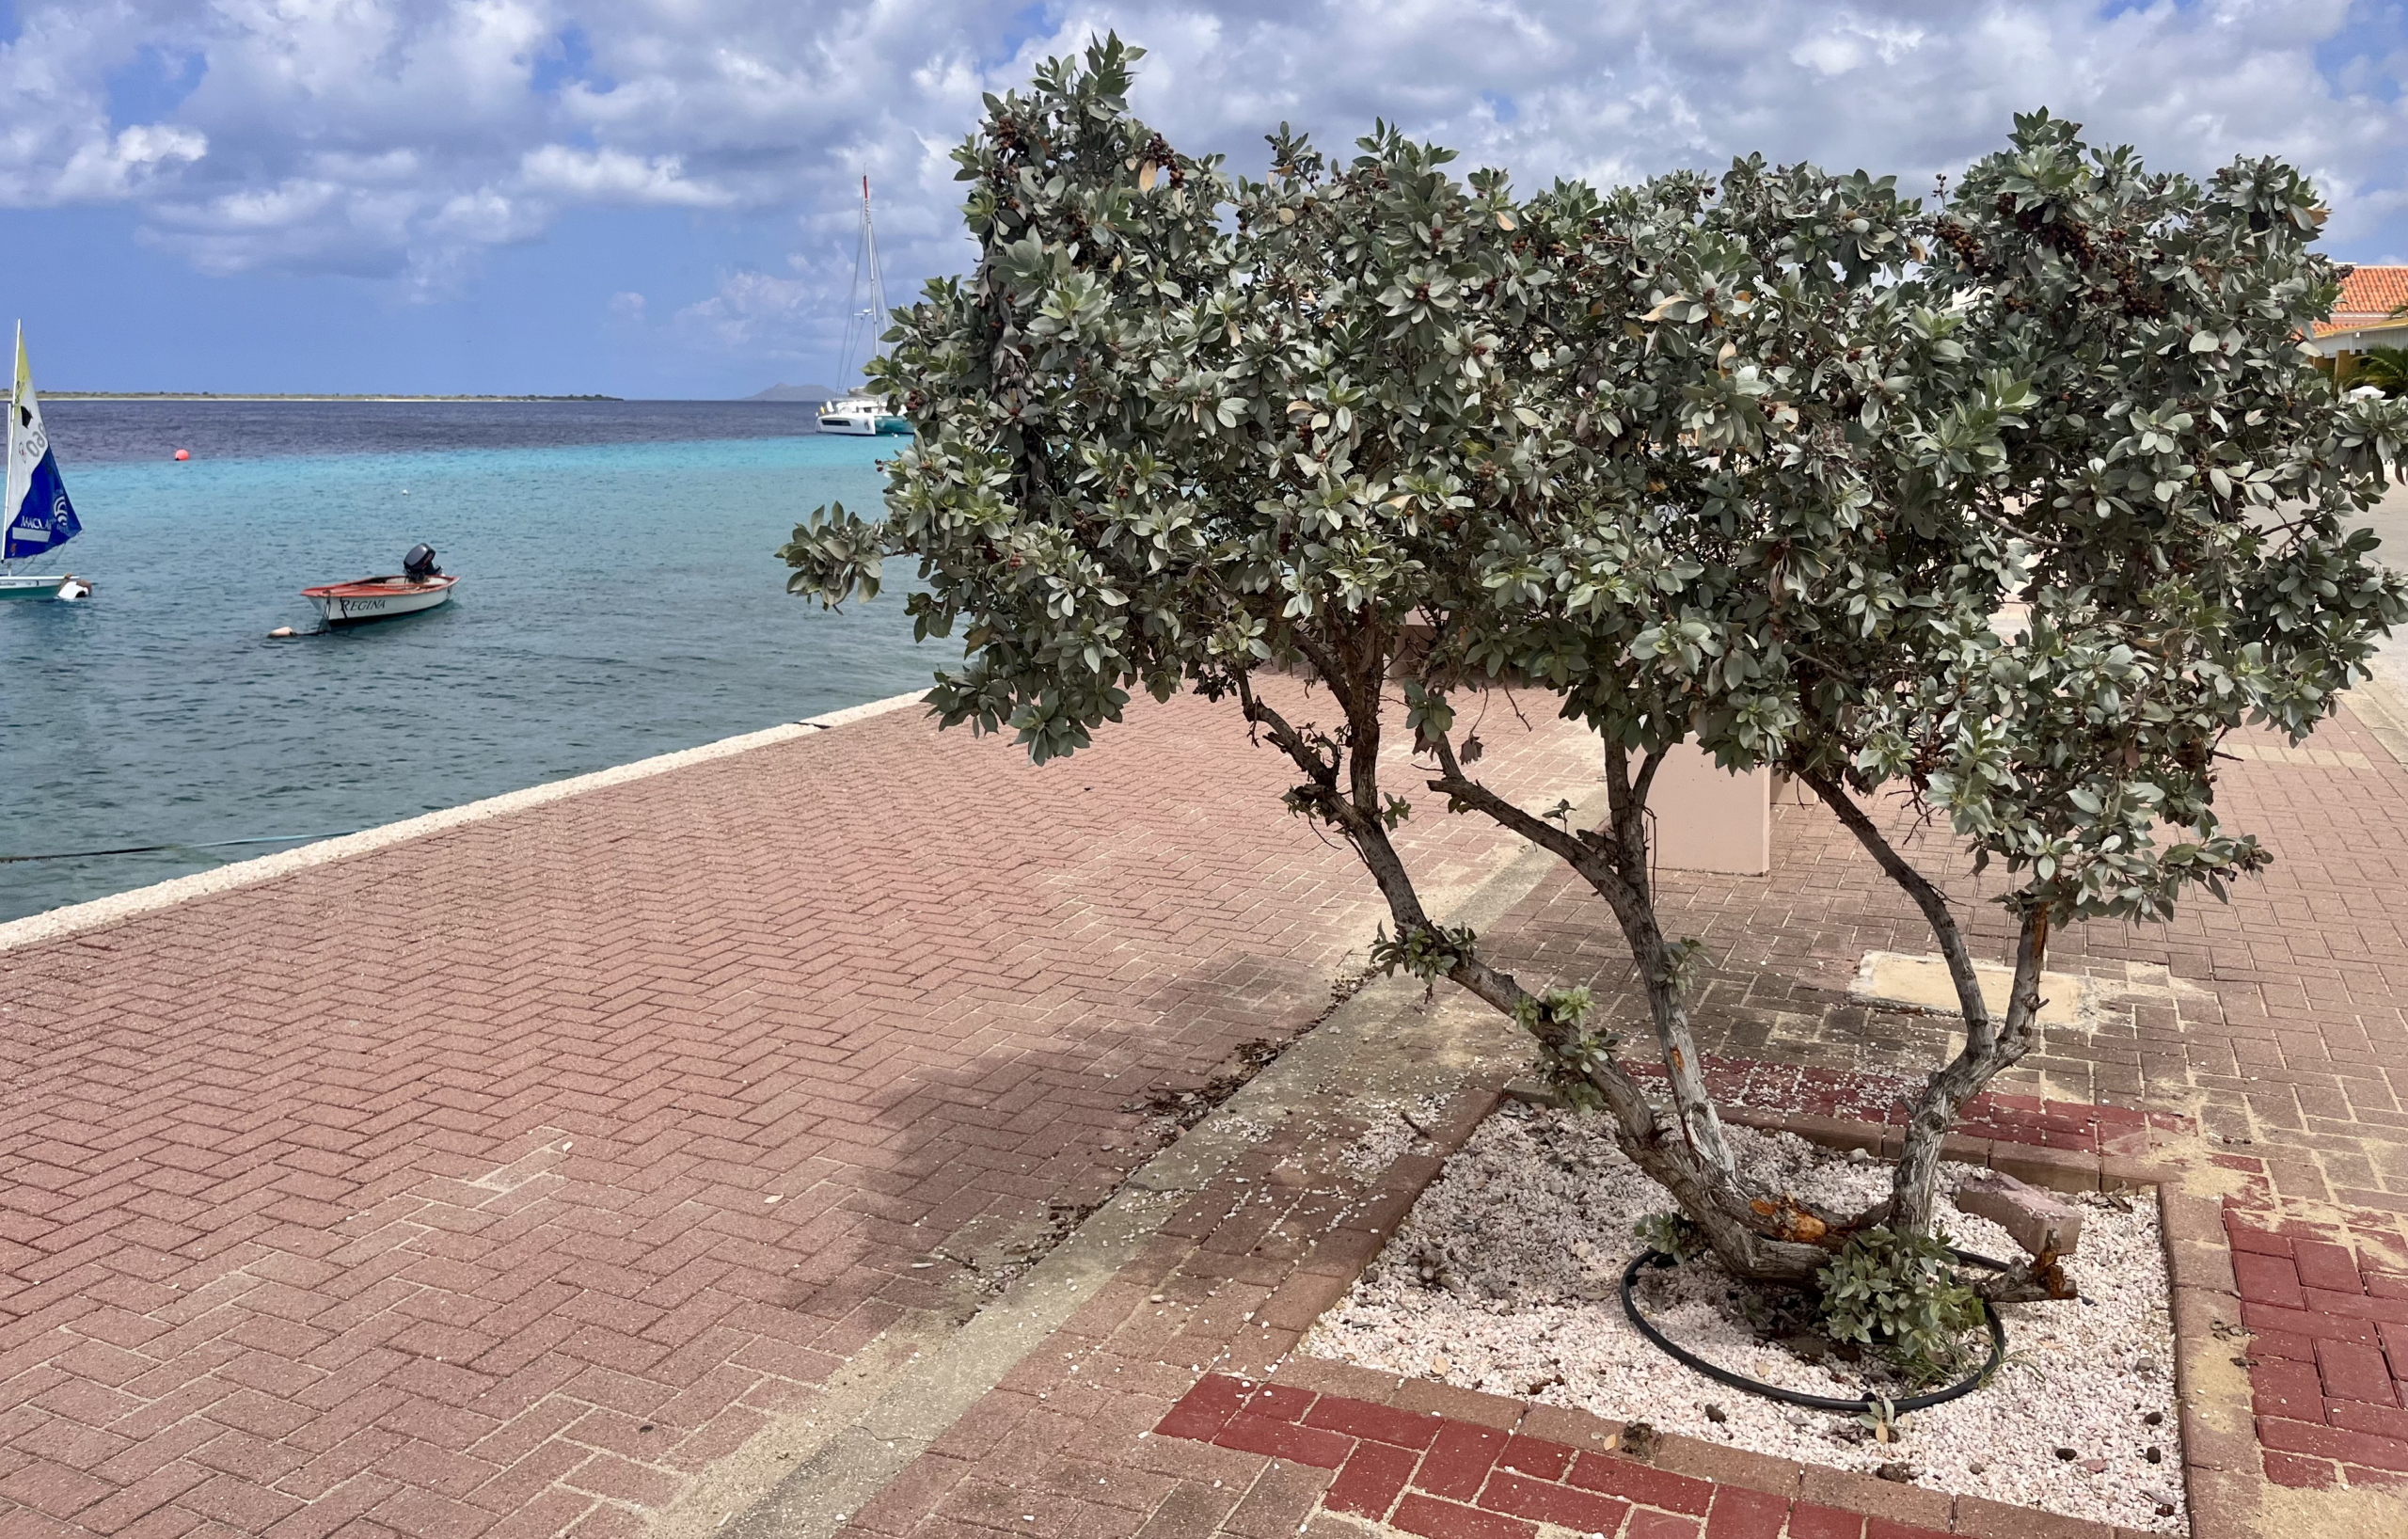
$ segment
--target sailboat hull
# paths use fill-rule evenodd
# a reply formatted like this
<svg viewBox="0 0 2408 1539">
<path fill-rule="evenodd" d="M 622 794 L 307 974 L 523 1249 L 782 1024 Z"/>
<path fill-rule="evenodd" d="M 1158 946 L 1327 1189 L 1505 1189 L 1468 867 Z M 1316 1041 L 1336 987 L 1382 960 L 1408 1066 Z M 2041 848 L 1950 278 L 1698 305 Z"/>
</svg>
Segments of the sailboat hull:
<svg viewBox="0 0 2408 1539">
<path fill-rule="evenodd" d="M 851 396 L 826 403 L 817 417 L 818 430 L 824 434 L 847 436 L 910 436 L 913 431 L 908 419 L 884 409 L 876 398 Z"/>
<path fill-rule="evenodd" d="M 0 576 L 0 600 L 18 599 L 40 600 L 75 600 L 88 595 L 92 590 L 92 583 L 78 577 L 51 575 L 47 576 Z"/>
</svg>

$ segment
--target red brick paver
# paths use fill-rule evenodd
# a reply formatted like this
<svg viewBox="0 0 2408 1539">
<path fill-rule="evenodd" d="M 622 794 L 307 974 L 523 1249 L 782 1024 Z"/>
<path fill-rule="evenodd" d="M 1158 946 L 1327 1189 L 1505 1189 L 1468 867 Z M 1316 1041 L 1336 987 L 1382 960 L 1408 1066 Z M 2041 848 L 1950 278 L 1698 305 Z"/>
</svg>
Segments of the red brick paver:
<svg viewBox="0 0 2408 1539">
<path fill-rule="evenodd" d="M 2244 885 L 2231 908 L 2198 902 L 2169 927 L 2082 926 L 2061 938 L 2051 967 L 2090 979 L 2092 1008 L 1974 1105 L 1962 1134 L 1972 1154 L 2082 1183 L 2174 1145 L 2237 1191 L 2223 1203 L 2177 1197 L 2167 1228 L 2184 1341 L 2255 1359 L 2258 1434 L 2184 1421 L 2185 1473 L 2200 1534 L 2253 1532 L 2248 1483 L 2408 1490 L 2408 1478 L 2385 1468 L 2392 1415 L 2408 1416 L 2408 1327 L 2381 1317 L 2408 1297 L 2408 1258 L 2396 1214 L 2408 1207 L 2408 914 L 2388 896 L 2408 874 L 2408 777 L 2346 719 L 2320 737 L 2327 761 L 2244 757 L 2228 769 L 2223 810 L 2276 849 L 2276 877 Z M 1552 1448 L 1575 1448 L 1583 1419 L 1557 1410 L 1287 1357 L 1312 1311 L 1264 1309 L 1284 1271 L 1256 1245 L 1267 1220 L 1227 1205 L 1170 1228 L 1091 1330 L 1060 1337 L 990 1401 L 1015 1406 L 1005 1445 L 938 1444 L 1008 1489 L 1065 1489 L 1058 1473 L 1074 1459 L 1151 1477 L 1147 1499 L 1115 1515 L 1082 1499 L 1054 1511 L 1056 1532 L 1171 1534 L 1353 1533 L 1313 1514 L 1380 1515 L 1400 1532 L 1529 1531 L 1547 1504 L 1582 1497 L 1626 1505 L 1586 1510 L 1597 1531 L 1743 1539 L 2106 1534 L 2097 1526 L 1924 1489 L 1789 1467 L 1673 1437 L 1651 1465 L 1591 1445 L 1551 1474 Z M 1856 1004 L 1846 991 L 1865 950 L 1928 951 L 1923 922 L 1818 806 L 1782 805 L 1770 879 L 1661 874 L 1674 929 L 1707 941 L 1709 963 L 1696 1014 L 1717 1091 L 1754 1109 L 1893 1123 L 1900 1095 L 1935 1058 L 1946 1023 Z M 1618 1009 L 1634 1011 L 1621 944 L 1576 882 L 1551 876 L 1490 937 L 1526 982 L 1594 982 Z M 984 1531 L 970 1482 L 883 1511 L 862 1532 L 926 1539 Z M 1969 871 L 1935 860 L 1988 957 L 2004 956 L 2006 934 Z M 1284 1458 L 1246 1413 L 1268 1373 L 1280 1427 L 1323 1429 L 1352 1442 L 1295 1444 Z M 1244 1169 L 1257 1182 L 1304 1155 L 1274 1139 Z M 1230 1494 L 1276 1476 L 1275 1511 Z M 1320 1392 L 1299 1417 L 1281 1386 Z M 1364 1210 L 1395 1217 L 1404 1204 L 1374 1196 Z M 1161 1425 L 1162 1436 L 1128 1445 L 1130 1425 Z M 1330 1179 L 1307 1169 L 1294 1183 L 1322 1192 Z M 1180 1371 L 1212 1360 L 1227 1382 Z"/>
<path fill-rule="evenodd" d="M 2057 1539 L 2119 1539 L 2106 1527 L 1759 1455 L 1714 1442 L 1662 1435 L 1636 1457 L 1622 1451 L 1622 1425 L 1583 1413 L 1292 1355 L 1304 1322 L 1272 1319 L 1269 1303 L 1287 1279 L 1313 1279 L 1321 1306 L 1342 1293 L 1367 1249 L 1390 1233 L 1440 1161 L 1411 1153 L 1369 1175 L 1348 1155 L 1372 1109 L 1347 1103 L 1343 1089 L 1325 1085 L 1298 1103 L 1097 1293 L 1072 1322 L 1036 1350 L 845 1532 L 886 1539 L 982 1539 L 992 1532 L 1178 1539 L 1359 1536 L 1361 1517 L 1430 1539 L 1541 1533 L 1540 1525 L 1618 1539 L 1811 1539 L 1999 1538 L 2031 1531 Z M 1477 1084 L 1461 1094 L 1431 1129 L 1441 1152 L 1461 1146 L 1497 1093 Z"/>
<path fill-rule="evenodd" d="M 807 1410 L 837 1366 L 909 1309 L 964 1314 L 995 1273 L 1149 1154 L 1142 1096 L 1156 1084 L 1196 1085 L 1245 1039 L 1289 1037 L 1326 1006 L 1331 976 L 1375 912 L 1354 861 L 1281 813 L 1279 764 L 1222 710 L 1194 701 L 1137 708 L 1089 754 L 1038 771 L 1006 742 L 936 734 L 911 711 L 605 790 L 0 957 L 0 1527 L 119 1534 L 397 1532 L 594 1533 L 658 1507 L 774 1419 Z M 1593 783 L 1591 744 L 1566 727 L 1488 733 L 1517 794 L 1550 800 Z M 1403 831 L 1428 881 L 1460 887 L 1489 867 L 1502 841 L 1430 805 Z"/>
</svg>

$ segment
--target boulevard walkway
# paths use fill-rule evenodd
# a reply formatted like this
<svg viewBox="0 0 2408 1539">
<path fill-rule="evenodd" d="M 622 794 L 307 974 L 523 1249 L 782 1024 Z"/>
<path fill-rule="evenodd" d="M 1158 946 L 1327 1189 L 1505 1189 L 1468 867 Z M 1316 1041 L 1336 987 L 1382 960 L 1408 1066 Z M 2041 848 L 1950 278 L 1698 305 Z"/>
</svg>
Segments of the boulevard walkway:
<svg viewBox="0 0 2408 1539">
<path fill-rule="evenodd" d="M 1002 1533 L 1180 1539 L 1548 1538 L 1569 1532 L 1639 1539 L 2139 1539 L 2139 1531 L 1656 1433 L 1635 1452 L 1622 1425 L 1562 1405 L 1556 1374 L 1499 1394 L 1363 1371 L 1294 1351 L 1528 1056 L 1508 1027 L 1441 992 L 1433 1007 L 1390 996 L 1376 1023 L 1333 1017 L 1231 1105 L 1255 1141 L 865 1505 L 831 1513 L 842 1492 L 746 1514 L 733 1539 L 843 1534 L 892 1539 L 989 1539 Z M 2273 847 L 2278 864 L 2226 904 L 2194 900 L 2171 925 L 2083 925 L 2060 935 L 2050 964 L 2080 1006 L 1964 1122 L 1955 1155 L 2073 1191 L 2162 1182 L 2180 1399 L 2178 1435 L 2144 1476 L 2169 1494 L 2155 1528 L 2211 1539 L 2408 1534 L 2408 770 L 2394 752 L 2401 712 L 2378 691 L 2365 691 L 2305 750 L 2251 733 L 2232 742 L 2219 809 Z M 1867 951 L 1928 952 L 1923 922 L 1818 804 L 1782 798 L 1768 878 L 1660 875 L 1670 926 L 1707 945 L 1695 1012 L 1709 1078 L 1736 1118 L 1830 1136 L 1875 1136 L 1947 1042 L 1944 1018 L 1867 1006 L 1850 992 Z M 1591 895 L 1544 868 L 1484 933 L 1528 984 L 1585 980 L 1635 1023 L 1628 961 Z M 1991 958 L 2007 954 L 1996 890 L 1919 841 Z M 1454 1045 L 1468 1062 L 1407 1087 L 1343 1088 L 1412 1050 L 1415 1031 Z M 1450 1086 L 1455 1094 L 1415 1123 L 1424 1141 L 1379 1143 L 1399 1102 L 1431 1107 Z M 1882 808 L 1893 840 L 1915 835 L 1907 808 Z"/>
<path fill-rule="evenodd" d="M 1363 1513 L 1422 1535 L 1529 1539 L 1541 1516 L 1640 1539 L 2027 1533 L 2036 1514 L 1673 1440 L 1644 1468 L 1615 1450 L 1612 1423 L 1421 1381 L 1380 1383 L 1288 1355 L 1519 1060 L 1510 1028 L 1398 983 L 1332 1011 L 1333 985 L 1379 916 L 1354 864 L 1278 810 L 1279 763 L 1211 706 L 1139 707 L 1094 754 L 1037 771 L 1006 744 L 934 734 L 909 710 L 554 803 L 0 955 L 0 1534 L 131 1534 L 726 1536 L 1346 1535 Z M 2164 926 L 2084 925 L 2060 937 L 2051 967 L 2082 979 L 2083 1006 L 1995 1097 L 1995 1137 L 2101 1165 L 2147 1148 L 2186 1170 L 2170 1208 L 2188 1381 L 2182 1443 L 2197 1534 L 2408 1531 L 2408 712 L 2371 690 L 2305 750 L 2239 738 L 2219 805 L 2277 852 L 2271 873 Z M 1867 951 L 1927 951 L 1920 922 L 1818 807 L 1783 797 L 1769 878 L 1661 877 L 1672 926 L 1708 947 L 1696 1019 L 1718 1082 L 1760 1110 L 1869 1117 L 1941 1043 L 1943 1020 L 1865 1007 L 1849 989 Z M 1436 902 L 1469 901 L 1504 959 L 1531 983 L 1591 980 L 1626 1009 L 1627 965 L 1592 898 L 1480 828 L 1424 804 L 1404 830 Z M 1591 739 L 1491 711 L 1489 763 L 1528 805 L 1594 792 Z M 1243 1068 L 1329 1016 L 1252 1088 L 1087 1217 Z M 1381 1138 L 1363 1110 L 1451 1087 L 1426 1147 Z M 977 1316 L 1035 1321 L 964 1381 L 947 1330 Z M 1986 881 L 1940 862 L 1989 956 L 2005 952 Z"/>
<path fill-rule="evenodd" d="M 0 955 L 0 1532 L 136 1536 L 628 1533 L 766 1429 L 807 1420 L 852 1357 L 899 1322 L 959 1320 L 1177 1131 L 1149 1106 L 1313 1022 L 1376 915 L 1354 861 L 1282 812 L 1280 762 L 1218 706 L 1141 705 L 1092 752 L 1038 771 L 1006 740 L 936 734 L 914 708 L 583 795 Z M 1541 806 L 1594 783 L 1590 743 L 1564 727 L 1490 722 L 1491 761 Z M 1492 834 L 1427 806 L 1403 833 L 1436 889 L 1476 881 L 1501 850 Z"/>
</svg>

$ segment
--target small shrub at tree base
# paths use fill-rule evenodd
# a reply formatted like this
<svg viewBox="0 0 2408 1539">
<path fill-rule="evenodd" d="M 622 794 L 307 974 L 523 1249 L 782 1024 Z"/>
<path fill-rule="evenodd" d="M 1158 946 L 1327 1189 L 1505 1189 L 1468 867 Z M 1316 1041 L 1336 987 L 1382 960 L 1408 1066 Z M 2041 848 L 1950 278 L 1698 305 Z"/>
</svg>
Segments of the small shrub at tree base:
<svg viewBox="0 0 2408 1539">
<path fill-rule="evenodd" d="M 1945 1235 L 1932 1230 L 1909 1235 L 1876 1227 L 1851 1236 L 1833 1261 L 1819 1272 L 1821 1325 L 1833 1339 L 1866 1346 L 1888 1360 L 1911 1381 L 1921 1386 L 1960 1375 L 1979 1360 L 1966 1346 L 1967 1338 L 1986 1324 L 1982 1297 L 1955 1277 L 1955 1260 Z"/>
<path fill-rule="evenodd" d="M 1697 1225 L 1684 1214 L 1667 1212 L 1647 1214 L 1634 1225 L 1634 1235 L 1651 1250 L 1668 1255 L 1680 1261 L 1687 1261 L 1711 1249 Z"/>
</svg>

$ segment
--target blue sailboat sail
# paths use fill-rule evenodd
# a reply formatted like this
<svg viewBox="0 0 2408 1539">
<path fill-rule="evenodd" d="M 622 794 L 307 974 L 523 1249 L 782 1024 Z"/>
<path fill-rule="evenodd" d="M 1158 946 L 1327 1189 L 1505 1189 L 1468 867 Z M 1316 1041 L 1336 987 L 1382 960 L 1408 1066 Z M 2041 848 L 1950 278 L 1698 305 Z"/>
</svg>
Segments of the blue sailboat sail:
<svg viewBox="0 0 2408 1539">
<path fill-rule="evenodd" d="M 14 560 L 40 555 L 76 536 L 82 529 L 56 467 L 55 455 L 46 449 L 29 476 L 27 490 L 4 532 L 0 530 L 0 560 Z"/>
<path fill-rule="evenodd" d="M 48 440 L 31 379 L 21 326 L 18 331 L 13 386 L 8 408 L 6 492 L 0 492 L 0 561 L 12 561 L 42 555 L 73 538 L 82 531 Z"/>
</svg>

